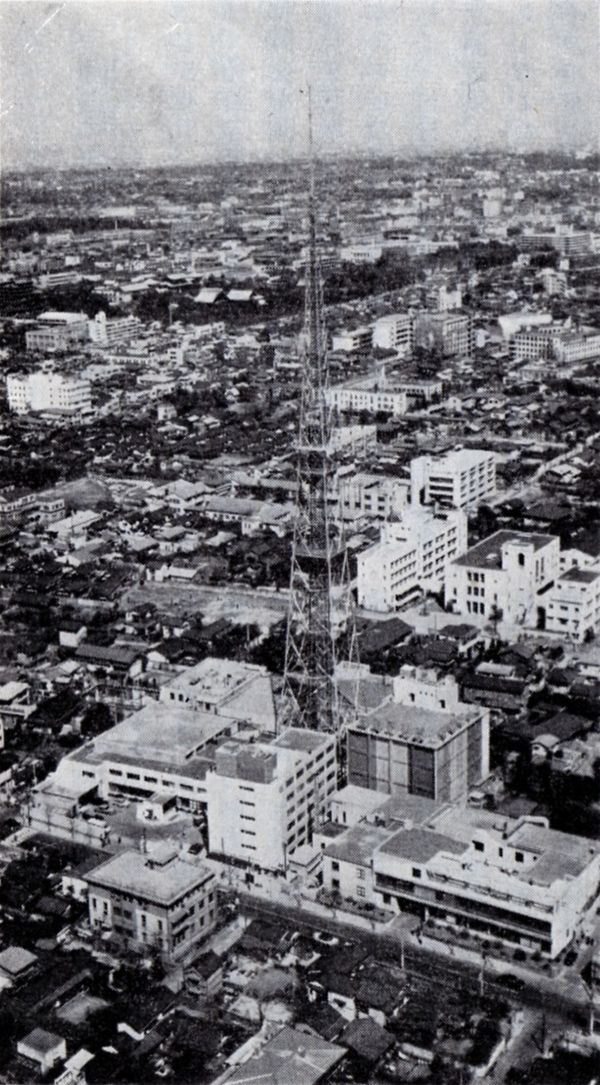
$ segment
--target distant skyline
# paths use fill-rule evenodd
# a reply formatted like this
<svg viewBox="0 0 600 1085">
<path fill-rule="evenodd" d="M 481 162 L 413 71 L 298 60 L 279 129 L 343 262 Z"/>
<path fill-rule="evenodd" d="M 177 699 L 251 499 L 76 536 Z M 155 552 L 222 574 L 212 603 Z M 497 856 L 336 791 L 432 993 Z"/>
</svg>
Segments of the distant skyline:
<svg viewBox="0 0 600 1085">
<path fill-rule="evenodd" d="M 190 164 L 224 160 L 283 159 L 306 153 L 306 84 L 313 84 L 316 153 L 429 153 L 478 149 L 522 150 L 600 148 L 600 4 L 596 0 L 124 0 L 4 0 L 0 5 L 1 91 L 1 151 L 3 167 Z"/>
</svg>

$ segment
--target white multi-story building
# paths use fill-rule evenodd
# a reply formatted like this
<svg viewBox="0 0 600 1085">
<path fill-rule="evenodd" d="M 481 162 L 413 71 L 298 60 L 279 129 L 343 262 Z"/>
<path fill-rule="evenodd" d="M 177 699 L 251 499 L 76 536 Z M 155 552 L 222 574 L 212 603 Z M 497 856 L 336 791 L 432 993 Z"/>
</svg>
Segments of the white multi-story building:
<svg viewBox="0 0 600 1085">
<path fill-rule="evenodd" d="M 92 408 L 90 382 L 85 379 L 67 376 L 61 373 L 38 371 L 27 375 L 9 374 L 6 379 L 6 386 L 9 408 L 17 413 L 22 413 L 52 410 L 66 413 L 89 414 Z"/>
<path fill-rule="evenodd" d="M 459 355 L 470 356 L 473 348 L 473 331 L 471 315 L 453 309 L 452 311 L 418 313 L 415 318 L 415 344 L 426 349 L 436 349 L 444 358 Z"/>
<path fill-rule="evenodd" d="M 342 330 L 332 336 L 332 350 L 350 353 L 354 353 L 359 351 L 368 349 L 371 345 L 372 341 L 372 330 L 370 326 L 366 326 L 350 330 Z"/>
<path fill-rule="evenodd" d="M 377 442 L 377 429 L 375 425 L 357 425 L 339 426 L 332 429 L 329 445 L 329 452 L 360 456 L 376 450 Z"/>
<path fill-rule="evenodd" d="M 183 860 L 167 843 L 149 855 L 133 850 L 125 851 L 111 857 L 87 874 L 89 919 L 93 930 L 108 932 L 123 948 L 149 951 L 157 950 L 166 961 L 186 960 L 196 949 L 197 945 L 211 933 L 216 923 L 216 881 L 214 873 L 205 866 Z"/>
<path fill-rule="evenodd" d="M 89 336 L 91 341 L 101 346 L 112 346 L 119 343 L 126 342 L 137 334 L 141 325 L 140 320 L 132 315 L 108 318 L 105 312 L 100 310 L 93 319 L 89 321 Z"/>
<path fill-rule="evenodd" d="M 578 333 L 564 333 L 554 346 L 554 353 L 557 360 L 565 364 L 594 359 L 600 357 L 600 332 L 596 331 L 584 334 Z"/>
<path fill-rule="evenodd" d="M 398 388 L 379 376 L 362 378 L 342 384 L 332 386 L 326 393 L 326 399 L 329 406 L 341 412 L 354 412 L 367 411 L 371 413 L 383 413 L 398 416 L 405 414 L 408 406 L 408 399 L 406 391 Z"/>
<path fill-rule="evenodd" d="M 414 458 L 410 463 L 411 479 L 411 501 L 413 505 L 424 504 L 436 504 L 444 507 L 467 508 L 475 506 L 494 496 L 496 489 L 496 463 L 494 453 L 482 450 L 458 449 L 439 456 L 422 456 Z"/>
<path fill-rule="evenodd" d="M 372 342 L 374 347 L 395 351 L 401 356 L 411 353 L 414 345 L 414 319 L 411 313 L 396 313 L 379 318 L 374 324 Z"/>
<path fill-rule="evenodd" d="M 546 627 L 549 631 L 560 634 L 580 642 L 600 632 L 600 570 L 591 568 L 586 569 L 571 567 L 559 577 L 549 593 L 546 614 Z"/>
<path fill-rule="evenodd" d="M 265 667 L 210 657 L 191 667 L 187 668 L 161 687 L 159 696 L 162 703 L 184 705 L 204 712 L 227 717 L 252 724 L 267 732 L 275 731 L 276 719 L 271 677 Z"/>
<path fill-rule="evenodd" d="M 336 736 L 291 728 L 270 741 L 251 743 L 233 739 L 217 748 L 214 768 L 206 776 L 209 853 L 269 870 L 286 870 L 289 856 L 299 847 L 311 841 L 313 830 L 329 816 L 331 797 L 337 788 Z"/>
<path fill-rule="evenodd" d="M 597 906 L 600 887 L 600 846 L 597 841 L 552 830 L 544 817 L 511 817 L 410 796 L 389 800 L 340 835 L 325 848 L 323 860 L 323 885 L 351 897 L 453 926 L 467 927 L 475 936 L 498 939 L 556 958 L 572 939 L 582 918 Z"/>
<path fill-rule="evenodd" d="M 445 589 L 446 606 L 451 605 L 455 612 L 492 618 L 499 615 L 507 622 L 543 628 L 546 622 L 550 591 L 558 576 L 560 568 L 560 540 L 557 536 L 501 530 L 474 546 L 450 564 L 446 574 Z"/>
<path fill-rule="evenodd" d="M 25 337 L 27 350 L 36 351 L 43 351 L 66 350 L 77 346 L 89 338 L 88 319 L 84 313 L 62 312 L 47 311 L 38 317 L 36 327 L 27 331 Z"/>
<path fill-rule="evenodd" d="M 442 588 L 450 563 L 467 549 L 467 518 L 462 510 L 433 511 L 428 509 L 411 509 L 404 512 L 401 519 L 391 519 L 381 527 L 381 539 L 357 556 L 357 588 L 359 605 L 373 611 L 386 612 L 399 610 L 420 591 L 436 591 Z"/>
<path fill-rule="evenodd" d="M 539 358 L 547 359 L 553 356 L 555 344 L 559 341 L 564 332 L 562 325 L 548 324 L 543 324 L 537 326 L 522 328 L 512 337 L 509 343 L 509 349 L 511 360 L 517 362 L 535 360 Z"/>
<path fill-rule="evenodd" d="M 339 470 L 335 478 L 333 498 L 335 502 L 337 518 L 351 522 L 361 518 L 371 521 L 385 521 L 393 514 L 401 514 L 406 507 L 408 491 L 408 482 L 393 476 L 371 474 L 366 472 L 356 472 L 353 468 L 347 471 Z"/>
</svg>

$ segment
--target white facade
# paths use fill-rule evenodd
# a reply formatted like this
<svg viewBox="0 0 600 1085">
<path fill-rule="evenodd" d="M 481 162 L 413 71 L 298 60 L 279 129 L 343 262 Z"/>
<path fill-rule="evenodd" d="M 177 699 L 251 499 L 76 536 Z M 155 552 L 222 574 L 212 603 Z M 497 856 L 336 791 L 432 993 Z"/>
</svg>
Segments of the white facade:
<svg viewBox="0 0 600 1085">
<path fill-rule="evenodd" d="M 131 315 L 121 317 L 107 318 L 106 313 L 101 309 L 89 323 L 89 336 L 91 341 L 101 346 L 110 346 L 127 341 L 136 335 L 141 323 L 138 319 Z"/>
<path fill-rule="evenodd" d="M 560 539 L 554 536 L 503 530 L 497 532 L 472 548 L 451 564 L 447 572 L 445 588 L 446 605 L 452 605 L 454 612 L 492 618 L 500 611 L 505 622 L 543 627 L 546 619 L 546 609 L 550 598 L 549 589 L 559 576 L 560 562 Z"/>
<path fill-rule="evenodd" d="M 384 379 L 375 377 L 361 379 L 344 384 L 332 386 L 326 393 L 326 399 L 329 406 L 342 412 L 347 411 L 367 411 L 373 413 L 380 412 L 397 416 L 405 414 L 408 406 L 406 392 L 388 384 Z"/>
<path fill-rule="evenodd" d="M 575 362 L 598 358 L 600 354 L 600 331 L 585 335 L 573 333 L 569 335 L 565 334 L 556 344 L 554 352 L 557 360 L 567 364 Z"/>
<path fill-rule="evenodd" d="M 468 927 L 475 936 L 498 938 L 509 944 L 538 950 L 555 959 L 574 937 L 581 919 L 597 905 L 600 882 L 600 850 L 596 841 L 551 830 L 545 817 L 512 817 L 410 797 L 388 803 L 348 830 L 326 848 L 323 863 L 323 884 L 327 889 L 338 888 L 343 867 L 344 896 L 366 899 L 387 909 L 413 913 L 447 925 Z"/>
<path fill-rule="evenodd" d="M 206 777 L 209 853 L 270 870 L 285 870 L 289 856 L 299 847 L 311 841 L 313 831 L 329 814 L 331 798 L 337 787 L 336 741 L 334 736 L 290 728 L 271 742 L 252 743 L 235 740 L 225 743 L 217 750 L 215 767 Z"/>
<path fill-rule="evenodd" d="M 87 317 L 82 313 L 76 313 L 48 311 L 40 315 L 36 327 L 27 331 L 25 337 L 27 350 L 42 351 L 64 350 L 74 347 L 87 340 L 89 334 Z"/>
<path fill-rule="evenodd" d="M 408 354 L 412 351 L 414 340 L 414 321 L 411 313 L 397 313 L 379 318 L 374 325 L 372 342 L 374 347 L 378 347 L 382 349 L 394 350 L 401 356 Z"/>
<path fill-rule="evenodd" d="M 88 380 L 68 376 L 58 373 L 37 371 L 26 376 L 10 374 L 6 379 L 6 386 L 9 408 L 17 413 L 25 413 L 35 411 L 53 410 L 85 414 L 91 411 L 91 386 Z"/>
<path fill-rule="evenodd" d="M 539 326 L 522 328 L 511 338 L 509 346 L 511 359 L 516 362 L 535 360 L 541 358 L 549 358 L 553 355 L 554 345 L 559 341 L 563 331 L 562 325 L 544 324 Z"/>
<path fill-rule="evenodd" d="M 372 342 L 372 329 L 368 326 L 350 330 L 343 330 L 332 336 L 332 350 L 352 353 L 369 348 Z"/>
<path fill-rule="evenodd" d="M 215 658 L 206 658 L 202 662 L 186 669 L 162 687 L 159 696 L 161 703 L 183 705 L 205 712 L 228 717 L 253 724 L 263 731 L 274 732 L 276 723 L 271 677 L 264 667 Z"/>
<path fill-rule="evenodd" d="M 458 449 L 437 457 L 427 455 L 418 457 L 411 461 L 411 500 L 413 505 L 424 504 L 438 504 L 444 507 L 468 508 L 490 499 L 496 493 L 496 463 L 494 453 L 482 450 Z"/>
<path fill-rule="evenodd" d="M 389 520 L 382 528 L 380 541 L 357 556 L 357 588 L 359 605 L 371 610 L 386 612 L 399 610 L 418 590 L 437 591 L 442 587 L 451 562 L 467 549 L 467 519 L 463 510 L 453 510 L 437 513 L 424 509 L 412 509 L 404 512 L 401 520 Z"/>
<path fill-rule="evenodd" d="M 393 514 L 401 514 L 407 505 L 408 485 L 406 481 L 390 476 L 372 474 L 353 471 L 347 474 L 339 472 L 335 481 L 334 497 L 337 507 L 336 515 L 341 520 L 353 520 L 359 517 L 372 521 L 385 521 Z"/>
<path fill-rule="evenodd" d="M 549 595 L 547 610 L 546 627 L 549 631 L 561 634 L 580 642 L 592 634 L 597 635 L 600 630 L 600 569 L 579 569 L 573 567 L 559 577 Z"/>
</svg>

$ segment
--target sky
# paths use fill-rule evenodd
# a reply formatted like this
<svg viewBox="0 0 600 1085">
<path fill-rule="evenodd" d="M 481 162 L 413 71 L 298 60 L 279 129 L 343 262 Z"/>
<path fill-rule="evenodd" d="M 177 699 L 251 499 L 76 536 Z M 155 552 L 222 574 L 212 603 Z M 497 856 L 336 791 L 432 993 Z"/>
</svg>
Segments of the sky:
<svg viewBox="0 0 600 1085">
<path fill-rule="evenodd" d="M 149 165 L 295 157 L 306 152 L 306 85 L 313 85 L 316 153 L 421 153 L 479 148 L 534 149 L 599 145 L 600 87 L 600 0 L 55 0 L 2 0 L 0 7 L 0 151 L 3 167 L 92 165 Z"/>
</svg>

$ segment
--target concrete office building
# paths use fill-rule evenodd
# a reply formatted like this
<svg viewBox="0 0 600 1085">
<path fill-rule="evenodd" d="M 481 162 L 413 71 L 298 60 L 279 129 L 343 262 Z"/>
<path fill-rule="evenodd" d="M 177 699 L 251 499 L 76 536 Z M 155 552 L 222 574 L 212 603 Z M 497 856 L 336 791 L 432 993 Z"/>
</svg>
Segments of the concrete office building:
<svg viewBox="0 0 600 1085">
<path fill-rule="evenodd" d="M 290 856 L 298 847 L 311 841 L 314 829 L 329 816 L 330 800 L 337 786 L 336 736 L 307 730 L 290 728 L 271 741 L 250 743 L 234 739 L 221 745 L 216 753 L 214 766 L 206 777 L 209 847 L 210 854 L 268 870 L 285 870 Z"/>
<path fill-rule="evenodd" d="M 371 522 L 379 522 L 384 521 L 394 514 L 401 515 L 407 505 L 408 486 L 406 481 L 390 476 L 372 474 L 365 472 L 356 472 L 353 467 L 347 471 L 343 470 L 338 471 L 334 480 L 334 489 L 332 495 L 336 518 L 347 521 L 351 523 L 362 518 Z"/>
<path fill-rule="evenodd" d="M 105 312 L 101 310 L 89 322 L 89 337 L 91 341 L 99 346 L 108 347 L 128 341 L 136 335 L 142 325 L 140 320 L 132 315 L 108 318 Z"/>
<path fill-rule="evenodd" d="M 396 313 L 379 318 L 374 325 L 372 339 L 373 346 L 382 349 L 396 351 L 398 355 L 403 356 L 411 353 L 414 345 L 414 316 L 409 313 Z"/>
<path fill-rule="evenodd" d="M 25 337 L 27 350 L 40 352 L 72 349 L 89 339 L 88 319 L 84 313 L 58 312 L 48 311 L 38 316 L 36 327 L 27 331 Z"/>
<path fill-rule="evenodd" d="M 370 326 L 366 326 L 350 330 L 341 330 L 332 336 L 332 349 L 334 352 L 339 351 L 347 353 L 355 353 L 360 351 L 369 349 L 372 343 L 372 330 Z"/>
<path fill-rule="evenodd" d="M 416 346 L 429 350 L 435 350 L 443 357 L 470 356 L 473 350 L 473 330 L 471 316 L 465 313 L 456 311 L 443 311 L 441 312 L 423 312 L 416 315 L 415 320 L 414 341 Z"/>
<path fill-rule="evenodd" d="M 355 412 L 366 411 L 372 413 L 383 413 L 398 416 L 405 414 L 408 407 L 407 393 L 402 389 L 387 381 L 384 376 L 376 375 L 374 376 L 361 378 L 339 385 L 334 385 L 326 391 L 326 400 L 329 406 L 340 412 Z"/>
<path fill-rule="evenodd" d="M 523 361 L 530 361 L 538 359 L 548 359 L 554 357 L 554 349 L 564 332 L 563 325 L 547 324 L 537 326 L 522 328 L 513 335 L 509 343 L 510 360 L 516 363 Z"/>
<path fill-rule="evenodd" d="M 400 610 L 405 604 L 422 591 L 437 591 L 443 586 L 448 569 L 452 561 L 467 549 L 467 521 L 465 513 L 459 509 L 435 512 L 429 509 L 404 509 L 401 518 L 392 518 L 382 526 L 380 540 L 357 556 L 357 589 L 359 605 L 371 610 L 387 612 Z"/>
<path fill-rule="evenodd" d="M 482 450 L 458 449 L 436 456 L 427 455 L 414 458 L 410 463 L 411 485 L 411 501 L 414 506 L 421 504 L 435 504 L 445 507 L 466 508 L 473 507 L 491 498 L 496 493 L 496 463 L 494 453 Z"/>
<path fill-rule="evenodd" d="M 600 846 L 598 841 L 551 830 L 545 817 L 512 817 L 410 796 L 398 799 L 391 798 L 324 848 L 323 883 L 327 889 L 344 888 L 344 895 L 446 924 L 450 927 L 466 927 L 474 935 L 540 951 L 553 960 L 563 951 L 576 933 L 580 920 L 597 906 L 600 887 Z"/>
<path fill-rule="evenodd" d="M 125 948 L 156 950 L 168 961 L 173 962 L 189 958 L 199 942 L 210 934 L 216 923 L 216 882 L 214 873 L 203 865 L 182 860 L 168 844 L 162 844 L 151 855 L 132 850 L 115 855 L 87 874 L 89 921 L 94 930 L 107 931 Z"/>
<path fill-rule="evenodd" d="M 548 601 L 546 615 L 546 627 L 549 632 L 557 633 L 581 643 L 600 632 L 600 569 L 583 569 L 572 567 L 562 574 L 548 593 Z"/>
<path fill-rule="evenodd" d="M 185 669 L 161 687 L 159 698 L 163 704 L 182 705 L 207 713 L 226 717 L 251 724 L 266 732 L 275 732 L 276 720 L 271 677 L 265 667 L 210 657 L 191 667 Z"/>
<path fill-rule="evenodd" d="M 451 605 L 455 612 L 489 618 L 500 613 L 506 622 L 545 628 L 548 603 L 552 597 L 550 593 L 557 579 L 560 568 L 560 540 L 557 536 L 501 530 L 470 549 L 450 564 L 446 575 L 445 592 L 446 605 Z"/>
<path fill-rule="evenodd" d="M 488 711 L 477 706 L 460 705 L 452 710 L 424 708 L 414 703 L 403 704 L 388 702 L 373 710 L 348 727 L 347 740 L 348 764 L 348 782 L 392 795 L 419 795 L 440 801 L 463 802 L 472 788 L 489 774 L 489 724 Z"/>
<path fill-rule="evenodd" d="M 91 386 L 88 380 L 66 376 L 60 373 L 39 371 L 26 375 L 9 374 L 6 379 L 6 387 L 9 408 L 17 413 L 39 412 L 51 410 L 67 414 L 89 414 L 92 408 L 91 397 Z"/>
</svg>

